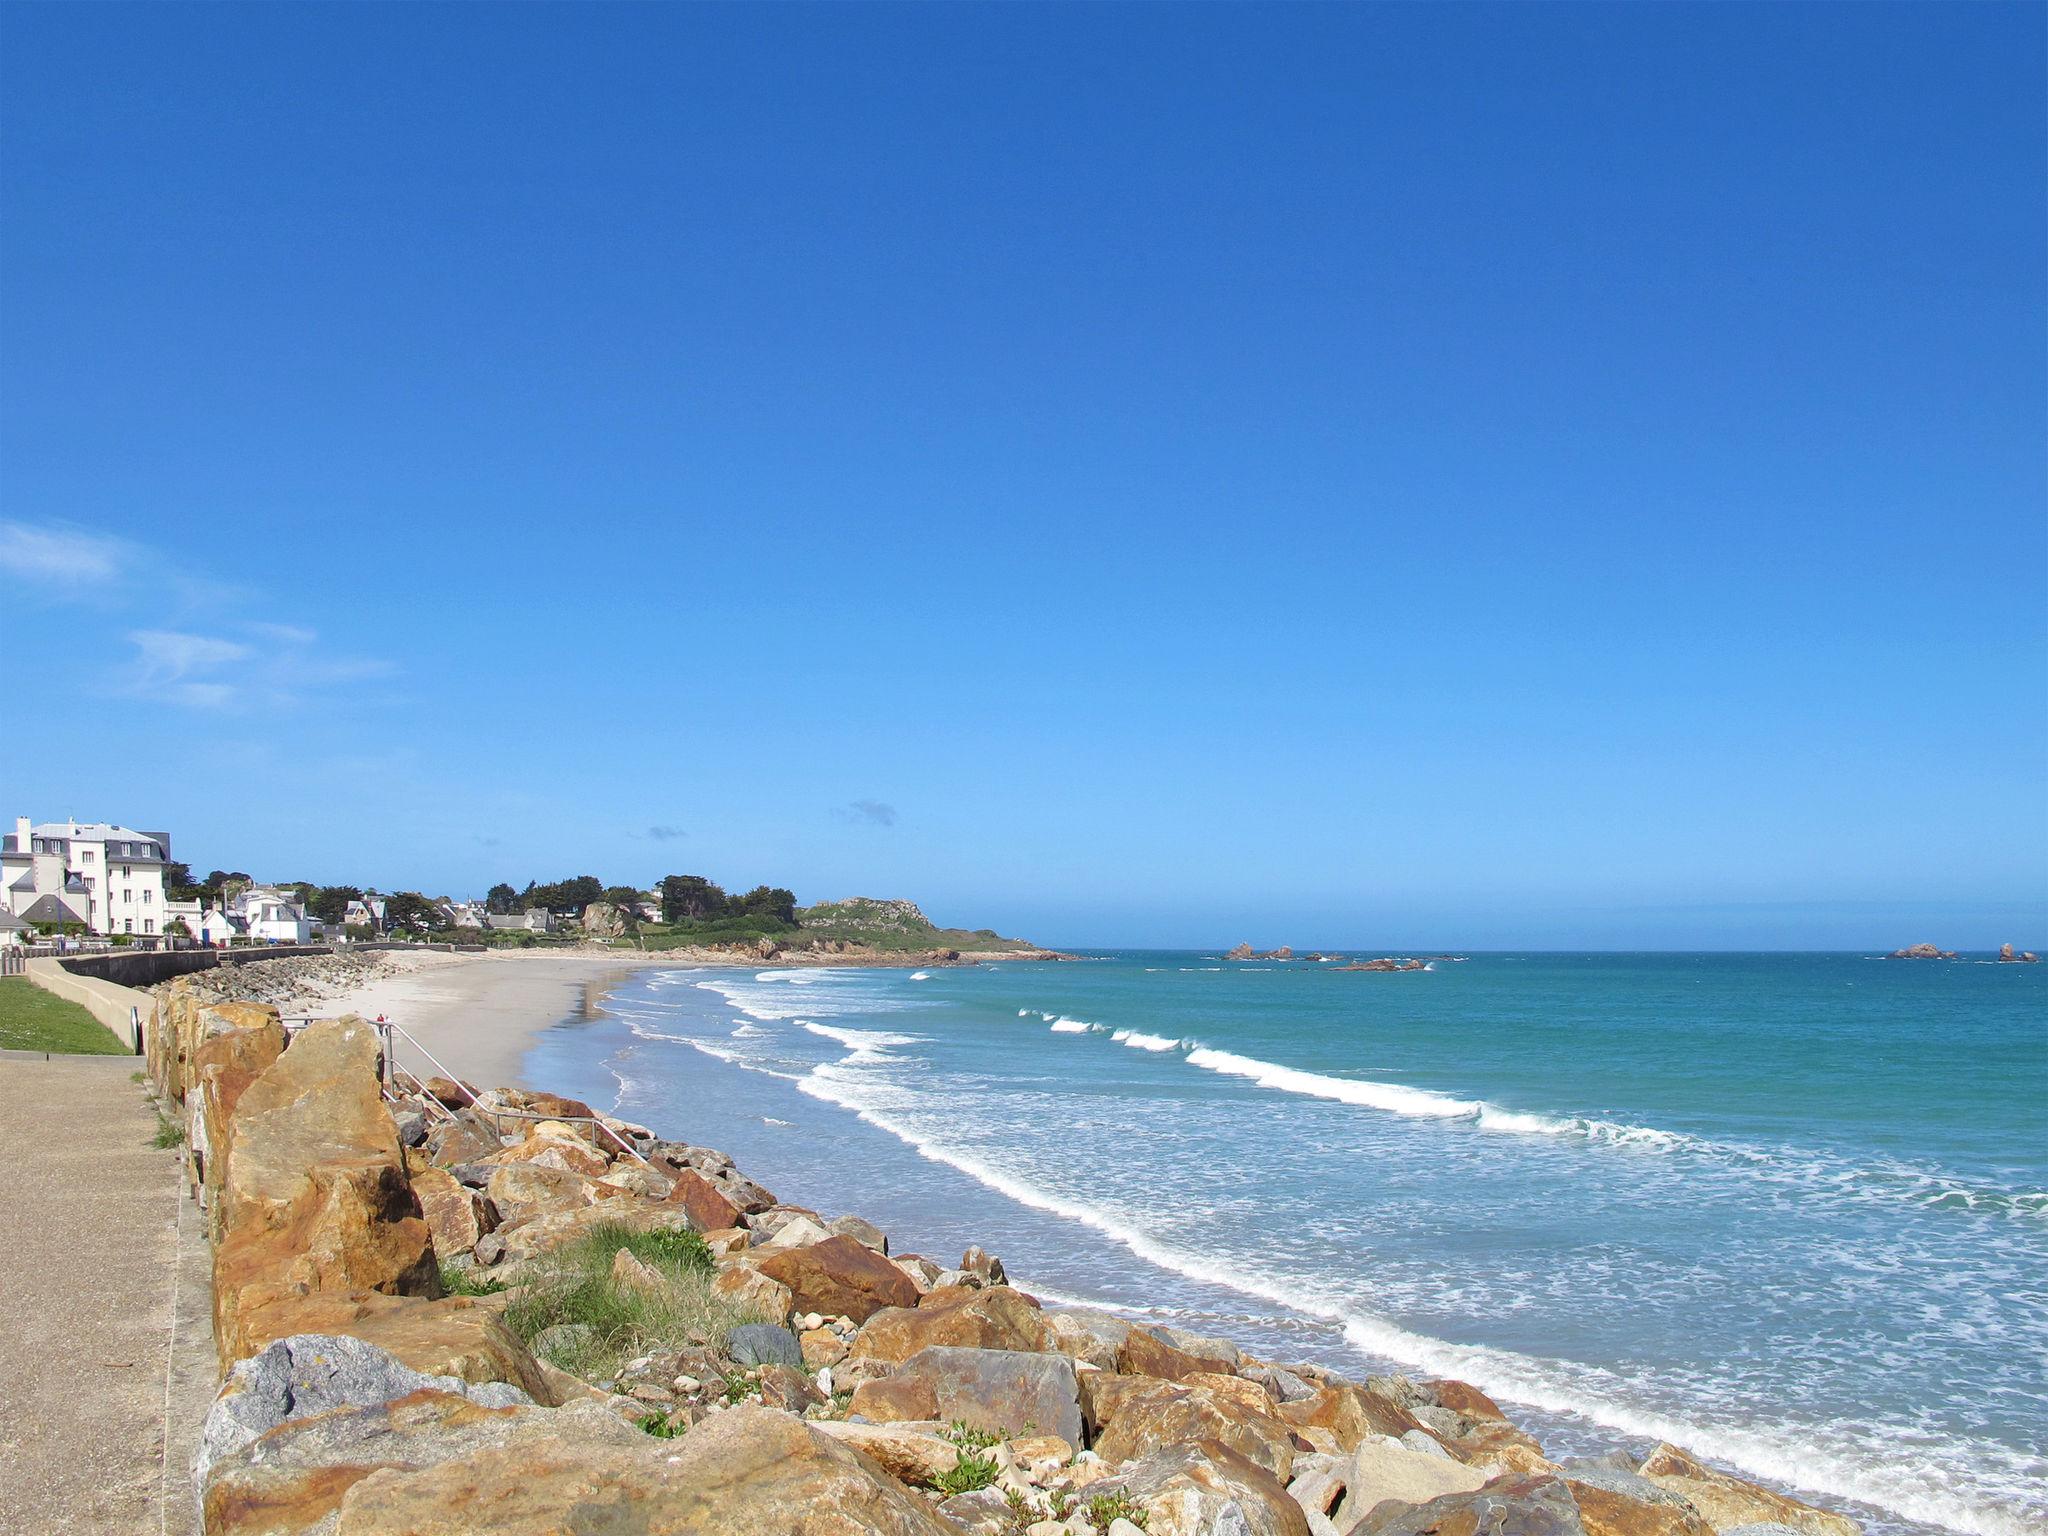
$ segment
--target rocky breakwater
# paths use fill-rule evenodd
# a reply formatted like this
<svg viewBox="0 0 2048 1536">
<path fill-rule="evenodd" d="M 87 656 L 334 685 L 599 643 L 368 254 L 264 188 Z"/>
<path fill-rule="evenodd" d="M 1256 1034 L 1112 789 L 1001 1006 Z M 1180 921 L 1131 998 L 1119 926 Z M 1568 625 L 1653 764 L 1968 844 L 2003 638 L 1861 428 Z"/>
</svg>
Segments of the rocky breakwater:
<svg viewBox="0 0 2048 1536">
<path fill-rule="evenodd" d="M 607 1532 L 835 1536 L 1468 1536 L 1730 1536 L 1766 1525 L 1812 1536 L 1855 1536 L 1853 1522 L 1717 1472 L 1670 1445 L 1641 1460 L 1554 1461 L 1477 1389 L 1452 1381 L 1343 1377 L 1317 1365 L 1259 1360 L 1231 1344 L 1092 1310 L 1042 1305 L 979 1248 L 952 1264 L 901 1252 L 871 1223 L 781 1201 L 722 1156 L 550 1095 L 380 1082 L 374 1031 L 352 1018 L 309 1026 L 287 1044 L 268 1009 L 184 1001 L 159 1006 L 150 1058 L 162 1094 L 188 1106 L 214 1240 L 224 1384 L 206 1422 L 199 1471 L 208 1536 Z"/>
</svg>

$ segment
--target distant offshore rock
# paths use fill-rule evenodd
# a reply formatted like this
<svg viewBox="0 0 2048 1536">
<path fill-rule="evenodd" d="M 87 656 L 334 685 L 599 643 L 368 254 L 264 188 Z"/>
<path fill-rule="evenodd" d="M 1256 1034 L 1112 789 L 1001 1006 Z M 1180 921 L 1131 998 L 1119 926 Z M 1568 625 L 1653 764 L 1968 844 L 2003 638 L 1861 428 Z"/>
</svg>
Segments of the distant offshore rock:
<svg viewBox="0 0 2048 1536">
<path fill-rule="evenodd" d="M 1942 950 L 1932 943 L 1921 943 L 1894 951 L 1884 958 L 1899 960 L 1908 960 L 1935 959 L 1954 960 L 1959 958 L 1958 952 Z"/>
<path fill-rule="evenodd" d="M 2001 963 L 2039 963 L 2040 957 L 2033 951 L 2024 951 L 2016 953 L 2012 944 L 2006 943 L 2001 946 L 1997 959 Z"/>
<path fill-rule="evenodd" d="M 1461 956 L 1443 955 L 1433 956 L 1428 959 L 1404 957 L 1386 957 L 1343 964 L 1335 963 L 1345 959 L 1342 955 L 1317 951 L 1311 951 L 1298 955 L 1289 945 L 1259 953 L 1248 943 L 1241 943 L 1223 956 L 1224 960 L 1235 962 L 1260 961 L 1299 961 L 1329 965 L 1335 971 L 1424 971 L 1432 969 L 1431 960 L 1460 960 Z"/>
</svg>

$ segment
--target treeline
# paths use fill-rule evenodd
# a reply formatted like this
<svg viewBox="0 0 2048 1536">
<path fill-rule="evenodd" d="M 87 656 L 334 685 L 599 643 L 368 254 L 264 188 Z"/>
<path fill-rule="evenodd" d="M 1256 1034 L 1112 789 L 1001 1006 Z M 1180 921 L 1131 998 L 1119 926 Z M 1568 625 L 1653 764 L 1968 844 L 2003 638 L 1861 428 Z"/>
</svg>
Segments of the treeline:
<svg viewBox="0 0 2048 1536">
<path fill-rule="evenodd" d="M 795 898 L 791 890 L 760 885 L 742 894 L 728 894 L 721 886 L 700 875 L 669 875 L 660 881 L 657 889 L 664 923 L 711 923 L 734 919 L 764 919 L 781 924 L 795 926 Z"/>
<path fill-rule="evenodd" d="M 529 882 L 522 892 L 508 883 L 494 884 L 486 894 L 486 909 L 492 913 L 502 915 L 518 913 L 533 908 L 545 908 L 559 916 L 580 916 L 593 902 L 604 901 L 622 908 L 630 920 L 645 897 L 644 891 L 628 886 L 605 886 L 596 876 L 583 875 L 549 883 Z"/>
</svg>

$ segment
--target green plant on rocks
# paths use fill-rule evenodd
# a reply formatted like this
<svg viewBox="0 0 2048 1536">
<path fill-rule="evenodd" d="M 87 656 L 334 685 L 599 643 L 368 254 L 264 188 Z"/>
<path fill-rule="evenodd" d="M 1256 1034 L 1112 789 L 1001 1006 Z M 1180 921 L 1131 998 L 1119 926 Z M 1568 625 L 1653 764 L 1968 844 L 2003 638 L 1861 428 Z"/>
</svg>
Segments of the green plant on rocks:
<svg viewBox="0 0 2048 1536">
<path fill-rule="evenodd" d="M 686 1422 L 673 1420 L 669 1414 L 656 1412 L 643 1417 L 638 1423 L 642 1431 L 657 1438 L 666 1439 L 678 1438 L 687 1433 L 691 1426 Z"/>
<path fill-rule="evenodd" d="M 955 1420 L 939 1431 L 939 1436 L 963 1451 L 978 1451 L 990 1449 L 1002 1443 L 1004 1437 L 999 1434 L 976 1428 L 960 1420 Z"/>
<path fill-rule="evenodd" d="M 160 1109 L 156 1111 L 157 1126 L 151 1145 L 158 1149 L 171 1149 L 184 1145 L 186 1138 L 186 1130 L 183 1124 L 166 1116 Z"/>
<path fill-rule="evenodd" d="M 613 1376 L 624 1359 L 662 1349 L 702 1345 L 722 1348 L 732 1327 L 761 1320 L 755 1312 L 713 1295 L 709 1284 L 714 1265 L 701 1237 L 693 1232 L 638 1233 L 608 1223 L 533 1262 L 504 1315 L 507 1325 L 551 1364 L 589 1380 Z M 623 1249 L 658 1271 L 664 1283 L 657 1290 L 620 1286 L 611 1273 L 616 1256 Z"/>
<path fill-rule="evenodd" d="M 1098 1532 L 1106 1533 L 1113 1522 L 1121 1518 L 1141 1530 L 1147 1529 L 1148 1513 L 1131 1500 L 1127 1490 L 1117 1489 L 1110 1492 L 1092 1496 L 1087 1502 L 1084 1511 L 1086 1517 Z"/>
<path fill-rule="evenodd" d="M 500 1293 L 506 1288 L 501 1281 L 477 1274 L 476 1268 L 452 1265 L 444 1261 L 440 1266 L 440 1282 L 445 1295 L 475 1297 Z"/>
<path fill-rule="evenodd" d="M 961 1448 L 953 1467 L 938 1475 L 933 1484 L 940 1494 L 947 1496 L 977 1491 L 992 1486 L 1000 1471 L 994 1457 L 981 1450 Z"/>
</svg>

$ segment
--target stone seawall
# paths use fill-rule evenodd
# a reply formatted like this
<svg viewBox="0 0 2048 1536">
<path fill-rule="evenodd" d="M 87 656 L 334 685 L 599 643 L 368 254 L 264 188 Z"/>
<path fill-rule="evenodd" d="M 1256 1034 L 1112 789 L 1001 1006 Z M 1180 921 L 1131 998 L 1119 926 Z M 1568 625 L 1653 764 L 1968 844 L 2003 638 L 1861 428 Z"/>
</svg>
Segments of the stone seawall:
<svg viewBox="0 0 2048 1536">
<path fill-rule="evenodd" d="M 1481 1532 L 1560 1536 L 1856 1536 L 1854 1522 L 1708 1468 L 1672 1445 L 1637 1458 L 1557 1461 L 1468 1383 L 1389 1377 L 1352 1381 L 1312 1364 L 1257 1360 L 1230 1343 L 1086 1309 L 1049 1306 L 1010 1284 L 1001 1261 L 972 1248 L 955 1265 L 898 1252 L 871 1223 L 779 1201 L 723 1157 L 555 1096 L 384 1077 L 376 1028 L 356 1018 L 317 1022 L 289 1038 L 270 1007 L 207 1001 L 178 984 L 159 995 L 147 1042 L 150 1080 L 188 1126 L 189 1186 L 212 1244 L 213 1318 L 223 1384 L 202 1431 L 198 1477 L 206 1536 L 631 1533 L 635 1536 L 1408 1536 Z"/>
</svg>

